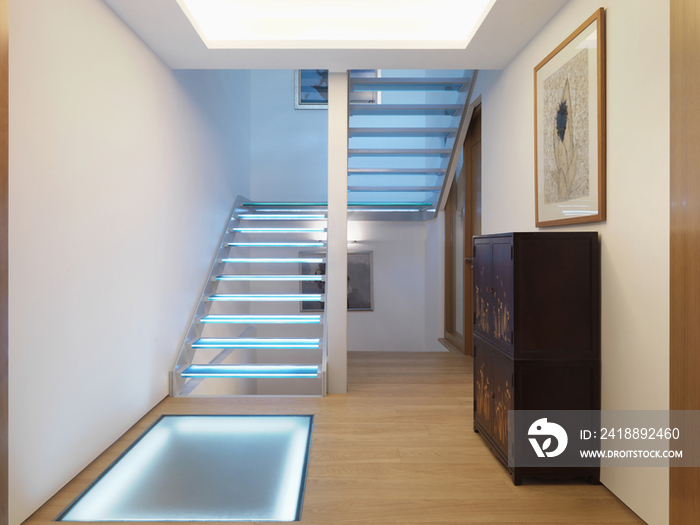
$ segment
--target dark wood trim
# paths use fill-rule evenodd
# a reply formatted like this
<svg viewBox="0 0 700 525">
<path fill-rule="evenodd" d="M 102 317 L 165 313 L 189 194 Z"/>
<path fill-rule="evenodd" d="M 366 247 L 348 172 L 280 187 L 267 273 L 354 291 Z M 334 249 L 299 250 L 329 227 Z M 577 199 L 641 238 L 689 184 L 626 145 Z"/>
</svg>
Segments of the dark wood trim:
<svg viewBox="0 0 700 525">
<path fill-rule="evenodd" d="M 8 158 L 8 139 L 9 135 L 8 116 L 8 82 L 9 0 L 0 0 L 0 524 L 7 524 L 9 519 L 8 512 L 8 215 L 9 197 L 8 174 L 9 169 Z"/>
<path fill-rule="evenodd" d="M 700 4 L 695 0 L 671 0 L 670 7 L 670 271 L 670 410 L 700 410 L 700 351 L 700 325 L 697 320 L 700 316 L 700 267 L 697 262 L 700 257 L 700 177 L 697 170 L 700 162 L 700 98 Z M 670 524 L 677 525 L 700 522 L 700 468 L 676 468 L 670 468 Z"/>
<path fill-rule="evenodd" d="M 464 234 L 464 257 L 473 257 L 473 235 L 481 235 L 481 214 L 480 203 L 476 206 L 477 192 L 477 185 L 479 189 L 478 197 L 480 201 L 481 173 L 480 166 L 477 181 L 477 175 L 474 171 L 474 160 L 472 156 L 472 149 L 481 143 L 481 101 L 474 109 L 463 148 L 464 161 L 465 191 L 464 201 L 465 205 Z M 473 297 L 473 273 L 472 266 L 465 261 L 463 265 L 464 304 L 463 308 L 464 344 L 464 354 L 473 355 L 473 318 L 474 313 L 473 308 L 474 304 Z"/>
</svg>

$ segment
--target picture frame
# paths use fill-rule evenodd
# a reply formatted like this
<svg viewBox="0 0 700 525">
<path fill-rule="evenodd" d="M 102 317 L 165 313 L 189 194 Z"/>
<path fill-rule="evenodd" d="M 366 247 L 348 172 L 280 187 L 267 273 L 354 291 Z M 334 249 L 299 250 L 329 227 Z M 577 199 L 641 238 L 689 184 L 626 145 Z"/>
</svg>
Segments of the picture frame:
<svg viewBox="0 0 700 525">
<path fill-rule="evenodd" d="M 535 148 L 535 211 L 536 227 L 543 227 L 604 221 L 606 214 L 605 55 L 605 11 L 601 7 L 534 68 Z"/>
<path fill-rule="evenodd" d="M 327 110 L 328 106 L 328 70 L 301 70 L 295 70 L 295 109 L 318 109 Z M 350 104 L 367 103 L 381 103 L 381 93 L 369 91 L 351 91 L 348 95 L 348 99 Z M 381 77 L 381 70 L 352 70 L 351 74 L 355 77 Z"/>
<path fill-rule="evenodd" d="M 295 109 L 327 109 L 328 105 L 328 70 L 318 70 L 310 69 L 308 70 L 295 70 Z"/>
<path fill-rule="evenodd" d="M 348 252 L 348 311 L 373 311 L 373 251 L 358 251 L 356 252 Z M 326 275 L 325 263 L 314 263 L 300 262 L 300 275 Z M 313 281 L 300 281 L 300 294 L 312 294 L 325 293 L 325 282 Z M 319 301 L 302 301 L 299 308 L 303 312 L 324 311 L 324 303 Z M 325 257 L 326 253 L 310 252 L 299 252 L 299 258 L 320 257 Z"/>
</svg>

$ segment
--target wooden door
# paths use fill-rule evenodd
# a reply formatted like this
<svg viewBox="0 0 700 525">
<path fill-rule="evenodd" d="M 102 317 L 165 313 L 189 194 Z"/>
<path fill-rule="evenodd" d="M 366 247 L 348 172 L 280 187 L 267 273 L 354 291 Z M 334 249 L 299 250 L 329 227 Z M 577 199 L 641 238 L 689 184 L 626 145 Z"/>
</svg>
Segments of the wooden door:
<svg viewBox="0 0 700 525">
<path fill-rule="evenodd" d="M 474 110 L 452 185 L 449 192 L 445 212 L 445 339 L 460 351 L 472 356 L 473 350 L 474 309 L 473 309 L 472 240 L 473 236 L 481 234 L 481 130 L 480 105 Z"/>
<path fill-rule="evenodd" d="M 465 255 L 464 232 L 465 205 L 464 207 L 465 186 L 464 181 L 463 156 L 461 156 L 458 165 L 449 193 L 446 204 L 445 225 L 445 339 L 462 353 L 471 353 L 465 348 L 464 299 L 465 285 L 463 281 L 464 277 L 463 262 Z"/>
<path fill-rule="evenodd" d="M 465 178 L 465 197 L 464 246 L 472 248 L 473 236 L 481 234 L 481 105 L 475 108 L 466 137 L 463 151 Z M 473 256 L 467 248 L 464 263 L 463 275 L 464 291 L 464 312 L 465 354 L 471 354 L 474 347 L 472 333 L 474 328 L 473 265 Z"/>
</svg>

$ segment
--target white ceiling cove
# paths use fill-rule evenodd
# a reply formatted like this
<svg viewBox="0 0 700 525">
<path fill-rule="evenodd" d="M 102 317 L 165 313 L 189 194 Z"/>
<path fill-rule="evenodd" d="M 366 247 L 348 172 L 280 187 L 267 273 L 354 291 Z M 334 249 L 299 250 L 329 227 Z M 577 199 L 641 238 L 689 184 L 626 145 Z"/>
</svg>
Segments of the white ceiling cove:
<svg viewBox="0 0 700 525">
<path fill-rule="evenodd" d="M 445 40 L 435 38 L 439 33 L 426 24 L 425 38 L 417 32 L 414 40 L 410 40 L 395 27 L 403 23 L 406 15 L 388 19 L 384 10 L 381 16 L 385 26 L 395 28 L 379 38 L 335 37 L 332 41 L 295 43 L 272 32 L 244 42 L 230 42 L 231 48 L 220 42 L 205 44 L 200 34 L 176 0 L 104 0 L 164 62 L 174 69 L 329 69 L 337 72 L 352 69 L 503 69 L 568 0 L 491 0 L 481 20 L 471 31 L 468 19 L 464 23 L 464 34 L 459 38 L 453 37 L 455 24 L 445 25 Z M 449 1 L 427 2 L 434 20 L 455 20 L 455 11 Z M 274 10 L 270 15 L 271 24 L 299 25 L 300 16 L 288 10 Z M 265 18 L 256 10 L 256 23 L 265 25 Z M 379 5 L 390 0 L 375 0 Z M 418 9 L 421 2 L 412 1 Z"/>
</svg>

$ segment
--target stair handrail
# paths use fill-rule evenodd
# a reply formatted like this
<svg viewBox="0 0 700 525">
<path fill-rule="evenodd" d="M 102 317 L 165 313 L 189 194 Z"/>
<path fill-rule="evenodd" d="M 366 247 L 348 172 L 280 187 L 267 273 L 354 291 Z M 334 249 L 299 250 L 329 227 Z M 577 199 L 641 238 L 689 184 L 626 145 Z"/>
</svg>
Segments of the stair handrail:
<svg viewBox="0 0 700 525">
<path fill-rule="evenodd" d="M 474 111 L 480 100 L 480 95 L 473 101 L 471 101 L 479 70 L 474 70 L 470 83 L 462 114 L 451 152 L 439 197 L 437 202 L 436 211 L 440 211 L 444 210 L 451 185 L 454 179 L 459 158 Z"/>
<path fill-rule="evenodd" d="M 203 327 L 196 322 L 197 318 L 206 314 L 205 310 L 209 308 L 206 297 L 211 294 L 218 283 L 212 280 L 214 275 L 222 272 L 224 264 L 220 262 L 221 251 L 226 248 L 227 236 L 235 237 L 235 231 L 231 233 L 231 228 L 235 227 L 238 220 L 236 216 L 237 212 L 245 210 L 243 204 L 251 201 L 247 198 L 238 195 L 227 218 L 216 249 L 209 266 L 209 269 L 191 313 L 189 323 L 180 340 L 179 352 L 170 370 L 170 396 L 177 396 L 182 388 L 184 381 L 175 373 L 191 365 L 193 357 L 193 352 L 188 352 L 188 345 L 201 336 Z"/>
</svg>

